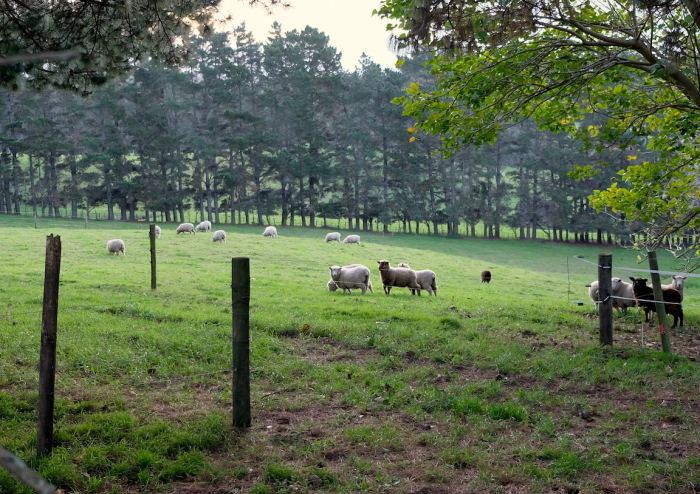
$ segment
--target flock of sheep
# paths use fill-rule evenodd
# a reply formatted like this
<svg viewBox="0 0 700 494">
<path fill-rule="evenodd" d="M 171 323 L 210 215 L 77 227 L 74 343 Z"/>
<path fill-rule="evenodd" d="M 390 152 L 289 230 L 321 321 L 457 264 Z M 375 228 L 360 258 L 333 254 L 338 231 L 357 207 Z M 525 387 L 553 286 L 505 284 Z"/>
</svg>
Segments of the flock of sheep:
<svg viewBox="0 0 700 494">
<path fill-rule="evenodd" d="M 377 261 L 385 293 L 389 295 L 391 289 L 397 287 L 410 289 L 411 295 L 420 294 L 421 290 L 427 291 L 429 295 L 437 295 L 437 278 L 434 272 L 428 269 L 420 271 L 414 271 L 409 265 L 403 262 L 393 269 L 389 264 L 388 260 Z M 363 295 L 369 291 L 374 293 L 368 267 L 361 264 L 351 264 L 347 266 L 329 266 L 331 273 L 331 278 L 326 285 L 331 292 L 341 289 L 345 292 L 352 293 L 353 288 L 361 290 Z M 343 240 L 343 244 L 360 244 L 360 235 L 349 235 Z M 326 242 L 340 242 L 340 233 L 334 232 L 326 235 Z"/>
<path fill-rule="evenodd" d="M 377 263 L 385 295 L 389 295 L 392 288 L 399 287 L 408 289 L 412 295 L 421 295 L 421 291 L 426 290 L 428 294 L 437 296 L 437 281 L 436 274 L 430 269 L 414 271 L 407 263 L 401 263 L 396 267 L 391 267 L 389 261 L 380 259 Z M 328 291 L 342 290 L 351 294 L 353 289 L 360 289 L 363 296 L 367 290 L 373 293 L 369 267 L 359 264 L 353 264 L 345 266 L 329 266 L 331 277 L 327 284 Z M 195 227 L 192 223 L 181 223 L 176 230 L 177 234 L 183 233 L 194 234 L 199 231 L 210 232 L 212 227 L 211 222 L 203 221 Z M 112 239 L 107 242 L 107 249 L 110 254 L 125 254 L 126 249 L 125 242 L 121 239 Z M 341 241 L 345 244 L 361 244 L 360 236 L 356 234 L 349 234 Z M 222 230 L 216 230 L 211 237 L 213 242 L 226 242 L 226 233 Z M 277 230 L 274 226 L 267 226 L 263 233 L 264 237 L 278 237 Z M 327 233 L 325 239 L 327 243 L 334 241 L 341 242 L 340 232 Z M 481 273 L 482 282 L 489 283 L 491 279 L 491 272 L 487 270 Z M 161 237 L 161 228 L 156 225 L 154 229 L 156 240 Z"/>
<path fill-rule="evenodd" d="M 380 259 L 377 263 L 385 295 L 389 295 L 392 288 L 396 287 L 408 289 L 411 293 L 421 295 L 421 291 L 425 290 L 431 295 L 437 296 L 436 274 L 430 269 L 415 271 L 406 263 L 400 263 L 397 268 L 391 267 L 389 261 Z M 341 288 L 345 292 L 352 293 L 352 289 L 360 289 L 363 296 L 367 290 L 373 293 L 369 268 L 361 264 L 353 264 L 345 266 L 329 266 L 331 278 L 327 284 L 328 291 L 335 291 Z"/>
<path fill-rule="evenodd" d="M 420 291 L 425 290 L 431 295 L 437 296 L 436 274 L 430 270 L 414 271 L 407 263 L 400 263 L 397 268 L 392 268 L 388 260 L 381 260 L 377 261 L 385 295 L 389 295 L 392 288 L 397 287 L 408 288 L 411 293 L 421 295 Z M 374 293 L 371 282 L 369 268 L 361 264 L 353 264 L 342 267 L 337 265 L 329 266 L 331 278 L 326 285 L 329 291 L 343 290 L 343 293 L 352 293 L 352 289 L 360 289 L 363 296 L 367 290 Z M 350 234 L 342 242 L 346 244 L 360 244 L 360 235 Z M 340 232 L 327 233 L 325 239 L 326 243 L 334 241 L 340 242 Z"/>
<path fill-rule="evenodd" d="M 184 233 L 193 234 L 199 231 L 210 232 L 213 224 L 209 221 L 203 221 L 195 227 L 192 223 L 183 223 L 178 226 L 176 230 L 176 234 Z M 119 255 L 120 253 L 124 255 L 126 250 L 125 243 L 122 239 L 112 239 L 107 242 L 107 250 L 109 254 Z M 212 238 L 212 242 L 226 242 L 226 232 L 223 230 L 218 230 L 213 233 Z M 277 229 L 273 226 L 268 226 L 264 231 L 263 236 L 268 237 L 277 237 Z M 155 224 L 154 230 L 156 239 L 160 239 L 161 233 L 161 228 Z"/>
<path fill-rule="evenodd" d="M 652 287 L 648 286 L 646 278 L 636 278 L 630 277 L 632 283 L 628 283 L 617 277 L 611 280 L 613 302 L 613 308 L 619 311 L 626 311 L 628 307 L 638 306 L 643 308 L 645 315 L 645 321 L 649 322 L 649 312 L 656 312 Z M 683 328 L 683 314 L 682 305 L 685 276 L 673 276 L 671 284 L 662 285 L 663 299 L 666 304 L 666 312 L 674 317 L 673 328 L 677 327 L 678 321 Z M 589 286 L 588 296 L 595 302 L 599 302 L 599 281 L 594 281 Z"/>
</svg>

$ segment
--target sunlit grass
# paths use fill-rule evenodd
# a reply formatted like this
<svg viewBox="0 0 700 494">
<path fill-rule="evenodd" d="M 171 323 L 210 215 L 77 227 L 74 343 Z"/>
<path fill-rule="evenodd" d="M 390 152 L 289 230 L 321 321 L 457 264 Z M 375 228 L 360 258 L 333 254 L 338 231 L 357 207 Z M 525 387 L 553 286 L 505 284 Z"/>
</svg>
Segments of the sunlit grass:
<svg viewBox="0 0 700 494">
<path fill-rule="evenodd" d="M 280 227 L 278 239 L 262 238 L 262 227 L 226 226 L 227 243 L 212 243 L 211 234 L 179 235 L 165 224 L 157 245 L 158 289 L 150 290 L 150 255 L 146 224 L 99 223 L 100 229 L 67 220 L 35 229 L 31 218 L 2 217 L 0 308 L 0 444 L 19 455 L 51 481 L 72 492 L 119 492 L 124 485 L 156 493 L 172 482 L 203 482 L 264 493 L 313 488 L 338 492 L 376 491 L 394 485 L 404 493 L 435 482 L 487 491 L 513 483 L 529 485 L 533 493 L 557 486 L 593 485 L 603 475 L 634 488 L 666 489 L 663 476 L 673 475 L 673 486 L 698 481 L 692 458 L 677 458 L 658 448 L 654 459 L 643 455 L 644 447 L 682 439 L 688 447 L 698 440 L 693 409 L 656 397 L 673 388 L 674 396 L 692 396 L 698 385 L 697 363 L 681 356 L 665 356 L 643 345 L 599 349 L 594 307 L 572 303 L 587 298 L 585 285 L 597 277 L 597 267 L 572 258 L 576 253 L 595 263 L 598 250 L 590 247 L 362 233 L 362 245 L 325 244 L 323 230 Z M 45 241 L 47 233 L 60 234 L 63 247 L 60 290 L 55 451 L 49 459 L 35 455 L 38 346 L 40 339 Z M 251 258 L 251 355 L 253 427 L 244 433 L 230 427 L 231 388 L 231 257 Z M 382 258 L 437 272 L 439 297 L 412 296 L 404 288 L 384 296 L 376 264 Z M 326 291 L 329 264 L 365 263 L 371 271 L 376 293 L 346 295 Z M 696 292 L 692 282 L 686 290 L 688 332 L 697 326 Z M 30 492 L 0 470 L 0 493 Z M 109 256 L 105 243 L 116 236 L 126 241 L 126 256 Z M 637 267 L 633 254 L 614 250 L 614 266 Z M 583 429 L 580 411 L 596 408 L 592 427 Z M 484 268 L 494 272 L 492 284 L 482 284 L 479 274 Z M 631 326 L 641 319 L 635 313 L 615 320 Z M 669 257 L 661 255 L 662 270 L 672 267 Z M 626 396 L 623 407 L 611 397 Z"/>
</svg>

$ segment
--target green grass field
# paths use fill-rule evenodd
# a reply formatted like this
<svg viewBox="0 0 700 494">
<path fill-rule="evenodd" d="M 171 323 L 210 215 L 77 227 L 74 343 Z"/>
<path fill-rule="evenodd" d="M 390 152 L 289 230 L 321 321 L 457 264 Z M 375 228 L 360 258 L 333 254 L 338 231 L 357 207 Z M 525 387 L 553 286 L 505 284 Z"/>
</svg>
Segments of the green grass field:
<svg viewBox="0 0 700 494">
<path fill-rule="evenodd" d="M 588 300 L 585 284 L 597 278 L 597 267 L 572 257 L 579 254 L 595 264 L 599 251 L 596 247 L 499 240 L 433 238 L 429 236 L 362 234 L 362 246 L 324 243 L 324 229 L 280 228 L 277 239 L 262 238 L 262 227 L 226 227 L 227 244 L 212 243 L 211 234 L 175 235 L 176 224 L 165 225 L 158 246 L 158 289 L 151 291 L 149 243 L 146 224 L 68 221 L 52 219 L 50 226 L 27 217 L 0 216 L 0 440 L 1 444 L 67 493 L 385 492 L 410 493 L 492 492 L 569 493 L 693 492 L 700 487 L 700 435 L 698 431 L 699 283 L 690 278 L 684 301 L 686 327 L 670 333 L 674 355 L 661 354 L 657 333 L 634 311 L 615 318 L 615 346 L 599 348 L 594 305 L 573 303 Z M 47 458 L 36 458 L 36 411 L 45 243 L 47 234 L 61 235 L 62 245 L 54 452 Z M 243 431 L 231 427 L 231 257 L 251 258 L 251 393 L 253 425 Z M 411 296 L 405 288 L 383 295 L 376 261 L 383 259 L 437 272 L 439 296 Z M 371 269 L 375 293 L 344 295 L 326 290 L 329 264 L 363 263 Z M 0 469 L 0 494 L 30 493 L 29 489 Z M 614 248 L 613 267 L 641 268 L 634 253 Z M 104 246 L 111 237 L 126 241 L 126 256 L 109 256 Z M 494 272 L 491 285 L 481 284 L 479 274 L 484 268 Z M 660 252 L 661 269 L 675 270 L 671 257 Z M 626 278 L 637 273 L 613 269 L 613 275 Z"/>
</svg>

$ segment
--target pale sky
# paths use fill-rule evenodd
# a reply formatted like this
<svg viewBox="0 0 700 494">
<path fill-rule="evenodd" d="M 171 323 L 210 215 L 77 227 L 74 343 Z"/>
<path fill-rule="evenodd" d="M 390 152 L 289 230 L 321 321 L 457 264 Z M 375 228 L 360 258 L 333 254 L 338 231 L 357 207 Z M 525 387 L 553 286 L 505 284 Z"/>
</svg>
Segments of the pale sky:
<svg viewBox="0 0 700 494">
<path fill-rule="evenodd" d="M 351 71 L 356 67 L 363 52 L 375 62 L 386 68 L 394 67 L 397 57 L 388 46 L 390 34 L 385 28 L 388 21 L 372 15 L 372 11 L 380 7 L 379 0 L 287 0 L 292 6 L 288 8 L 274 7 L 270 15 L 261 7 L 249 7 L 245 1 L 237 0 L 221 0 L 220 11 L 233 15 L 233 28 L 245 21 L 247 30 L 252 32 L 258 42 L 266 43 L 274 20 L 281 24 L 283 32 L 294 30 L 302 31 L 307 25 L 317 29 L 330 38 L 329 44 L 342 53 L 342 64 L 345 69 Z"/>
</svg>

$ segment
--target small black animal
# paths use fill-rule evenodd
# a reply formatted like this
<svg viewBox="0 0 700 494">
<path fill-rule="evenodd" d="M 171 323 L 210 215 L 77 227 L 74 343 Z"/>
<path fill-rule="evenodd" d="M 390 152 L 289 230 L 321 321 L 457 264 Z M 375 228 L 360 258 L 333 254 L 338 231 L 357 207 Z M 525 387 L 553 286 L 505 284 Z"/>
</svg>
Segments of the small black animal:
<svg viewBox="0 0 700 494">
<path fill-rule="evenodd" d="M 649 311 L 656 312 L 656 305 L 654 301 L 653 288 L 647 285 L 647 279 L 630 277 L 632 281 L 634 296 L 637 302 L 637 305 L 643 308 L 645 313 L 645 321 L 649 322 Z M 667 313 L 673 315 L 674 321 L 671 328 L 675 328 L 680 319 L 680 326 L 683 327 L 683 312 L 681 304 L 681 296 L 678 290 L 671 288 L 665 288 L 663 291 L 663 298 L 664 302 L 670 302 L 665 305 L 665 309 Z"/>
<path fill-rule="evenodd" d="M 490 283 L 492 275 L 490 271 L 489 270 L 485 270 L 481 272 L 481 275 L 482 283 Z"/>
</svg>

